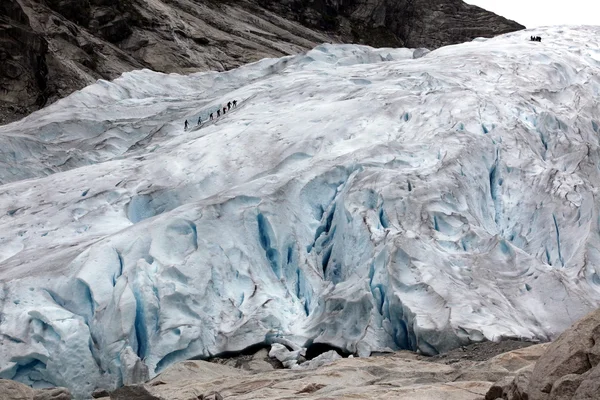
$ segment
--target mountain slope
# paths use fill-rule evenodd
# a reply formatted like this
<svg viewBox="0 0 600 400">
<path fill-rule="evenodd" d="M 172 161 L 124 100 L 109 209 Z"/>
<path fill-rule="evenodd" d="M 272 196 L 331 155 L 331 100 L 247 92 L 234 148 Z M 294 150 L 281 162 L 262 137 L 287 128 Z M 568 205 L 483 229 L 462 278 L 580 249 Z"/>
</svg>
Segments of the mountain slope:
<svg viewBox="0 0 600 400">
<path fill-rule="evenodd" d="M 0 128 L 1 173 L 0 208 L 8 211 L 0 217 L 0 378 L 14 379 L 38 387 L 50 384 L 68 386 L 81 398 L 97 387 L 110 388 L 153 376 L 177 361 L 239 351 L 251 345 L 281 342 L 304 347 L 318 342 L 363 356 L 387 349 L 409 349 L 431 355 L 472 342 L 510 337 L 549 339 L 600 303 L 598 187 L 600 183 L 600 61 L 598 28 L 560 28 L 514 34 L 441 48 L 418 59 L 411 49 L 376 49 L 355 45 L 323 45 L 301 56 L 265 60 L 224 73 L 162 74 L 145 70 L 128 73 L 113 82 L 100 81 L 20 121 Z M 194 124 L 235 98 L 240 103 L 223 117 L 197 128 Z M 544 43 L 529 42 L 531 33 L 544 35 Z M 194 127 L 183 133 L 186 118 Z"/>
<path fill-rule="evenodd" d="M 4 0 L 0 6 L 0 107 L 0 118 L 8 119 L 23 115 L 102 78 L 114 79 L 123 72 L 143 68 L 164 72 L 183 73 L 206 70 L 226 70 L 267 57 L 278 57 L 301 52 L 324 42 L 356 42 L 380 46 L 432 47 L 469 40 L 476 36 L 491 36 L 523 28 L 518 24 L 457 0 L 431 1 L 354 1 L 350 2 L 326 1 L 256 1 L 130 0 Z"/>
</svg>

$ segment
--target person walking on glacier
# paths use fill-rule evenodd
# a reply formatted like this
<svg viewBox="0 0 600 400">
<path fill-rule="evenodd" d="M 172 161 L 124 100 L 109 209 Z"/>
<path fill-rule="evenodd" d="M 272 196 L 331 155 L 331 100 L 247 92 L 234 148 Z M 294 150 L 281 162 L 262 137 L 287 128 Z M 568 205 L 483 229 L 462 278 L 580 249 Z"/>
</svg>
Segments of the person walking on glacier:
<svg viewBox="0 0 600 400">
<path fill-rule="evenodd" d="M 233 107 L 236 108 L 237 106 L 237 100 L 234 100 L 233 103 Z"/>
<path fill-rule="evenodd" d="M 217 117 L 220 117 L 221 113 L 220 109 L 218 110 L 217 111 Z"/>
<path fill-rule="evenodd" d="M 187 132 L 188 126 L 188 121 L 186 118 L 184 125 L 184 130 L 186 130 Z"/>
<path fill-rule="evenodd" d="M 223 114 L 226 114 L 227 110 L 226 107 L 223 107 Z"/>
<path fill-rule="evenodd" d="M 214 113 L 210 113 L 209 118 L 211 120 L 213 120 L 214 119 L 213 114 Z"/>
<path fill-rule="evenodd" d="M 229 111 L 231 109 L 232 103 L 230 100 L 227 104 L 227 110 Z"/>
<path fill-rule="evenodd" d="M 197 126 L 201 125 L 202 121 L 201 116 L 199 116 L 198 119 L 197 125 L 199 125 Z"/>
</svg>

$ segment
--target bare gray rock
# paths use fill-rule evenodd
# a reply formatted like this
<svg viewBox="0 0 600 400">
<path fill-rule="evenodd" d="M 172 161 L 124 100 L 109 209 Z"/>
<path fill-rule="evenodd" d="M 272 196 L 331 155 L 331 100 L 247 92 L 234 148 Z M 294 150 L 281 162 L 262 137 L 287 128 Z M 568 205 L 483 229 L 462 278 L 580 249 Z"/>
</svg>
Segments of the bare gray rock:
<svg viewBox="0 0 600 400">
<path fill-rule="evenodd" d="M 198 399 L 201 400 L 223 400 L 223 396 L 221 396 L 221 394 L 217 392 L 211 392 L 211 393 L 204 395 L 204 394 L 199 396 Z"/>
<path fill-rule="evenodd" d="M 145 384 L 144 394 L 170 400 L 219 399 L 235 400 L 296 398 L 311 399 L 377 399 L 470 400 L 481 400 L 490 387 L 494 376 L 512 376 L 524 369 L 530 369 L 534 362 L 545 351 L 546 344 L 521 349 L 491 357 L 484 361 L 463 360 L 448 366 L 442 362 L 424 361 L 424 357 L 409 352 L 400 352 L 378 357 L 337 359 L 326 365 L 309 370 L 295 369 L 255 371 L 202 361 L 186 361 L 172 365 L 154 379 Z M 266 353 L 262 350 L 255 355 L 260 360 Z M 131 397 L 135 399 L 155 399 L 151 397 Z M 478 375 L 483 379 L 475 379 Z"/>
<path fill-rule="evenodd" d="M 110 394 L 108 390 L 104 389 L 96 389 L 92 394 L 92 398 L 105 398 L 110 397 Z"/>
<path fill-rule="evenodd" d="M 3 400 L 32 400 L 35 390 L 30 387 L 15 381 L 9 380 L 0 379 L 0 393 Z"/>
<path fill-rule="evenodd" d="M 600 396 L 600 364 L 597 364 L 594 368 L 582 376 L 581 382 L 573 395 L 572 400 L 589 400 L 598 399 Z M 562 397 L 566 399 L 568 397 Z"/>
<path fill-rule="evenodd" d="M 0 399 L 5 400 L 71 400 L 72 396 L 68 389 L 61 387 L 35 390 L 28 386 L 18 382 L 10 380 L 6 380 L 0 379 Z"/>
<path fill-rule="evenodd" d="M 528 389 L 528 393 L 531 400 L 564 399 L 574 399 L 580 385 L 584 385 L 581 394 L 587 391 L 586 387 L 593 387 L 594 383 L 586 383 L 589 378 L 595 375 L 591 372 L 584 377 L 578 378 L 572 375 L 582 375 L 594 369 L 600 364 L 600 310 L 599 309 L 578 322 L 565 332 L 554 342 L 549 346 L 548 350 L 538 361 L 532 374 Z M 553 391 L 556 395 L 551 395 Z"/>
<path fill-rule="evenodd" d="M 113 400 L 163 400 L 162 397 L 157 396 L 149 392 L 147 388 L 143 385 L 134 385 L 130 386 L 125 386 L 118 389 L 110 393 L 110 399 Z"/>
<path fill-rule="evenodd" d="M 531 366 L 524 368 L 517 373 L 516 376 L 508 376 L 497 382 L 493 385 L 486 394 L 485 400 L 494 400 L 498 399 L 507 400 L 528 400 L 527 389 L 534 365 L 532 364 Z"/>
<path fill-rule="evenodd" d="M 68 389 L 61 387 L 56 388 L 42 389 L 36 390 L 32 400 L 71 400 L 72 397 L 70 392 Z"/>
<path fill-rule="evenodd" d="M 304 0 L 258 0 L 260 4 L 291 19 L 295 19 L 312 28 L 336 33 L 346 42 L 350 41 L 380 47 L 405 47 L 416 48 L 420 47 L 433 48 L 468 41 L 478 37 L 488 37 L 525 28 L 520 25 L 475 6 L 467 4 L 460 0 L 372 0 L 366 1 L 320 0 L 308 2 Z"/>
<path fill-rule="evenodd" d="M 569 374 L 560 378 L 554 383 L 550 394 L 550 398 L 555 399 L 562 399 L 566 398 L 571 399 L 581 384 L 584 379 L 584 375 Z"/>
<path fill-rule="evenodd" d="M 524 370 L 513 378 L 508 378 L 498 382 L 492 386 L 486 395 L 485 400 L 494 400 L 498 398 L 509 400 L 591 400 L 600 398 L 600 308 L 579 321 L 561 335 L 556 341 L 549 345 L 547 351 L 539 358 L 531 372 Z"/>
</svg>

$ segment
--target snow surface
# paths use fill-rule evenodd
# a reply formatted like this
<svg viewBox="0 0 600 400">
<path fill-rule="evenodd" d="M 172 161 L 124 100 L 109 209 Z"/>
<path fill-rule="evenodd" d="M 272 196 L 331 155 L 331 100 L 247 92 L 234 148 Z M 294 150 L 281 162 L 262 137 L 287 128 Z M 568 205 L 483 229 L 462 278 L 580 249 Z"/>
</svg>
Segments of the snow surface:
<svg viewBox="0 0 600 400">
<path fill-rule="evenodd" d="M 375 49 L 352 45 L 322 45 L 304 55 L 260 62 L 225 73 L 203 73 L 186 76 L 160 74 L 146 70 L 127 73 L 113 82 L 101 81 L 18 122 L 0 128 L 0 232 L 0 376 L 36 386 L 66 385 L 82 399 L 97 387 L 110 388 L 152 377 L 176 361 L 240 350 L 255 344 L 290 343 L 299 348 L 321 342 L 361 356 L 389 349 L 410 349 L 432 354 L 474 341 L 509 337 L 551 339 L 600 302 L 600 200 L 595 197 L 600 186 L 600 28 L 584 27 L 525 31 L 426 52 L 403 49 Z M 238 107 L 216 121 L 195 128 L 196 119 L 237 98 Z M 541 34 L 543 43 L 529 42 L 531 34 Z M 182 132 L 186 117 L 193 129 Z"/>
</svg>

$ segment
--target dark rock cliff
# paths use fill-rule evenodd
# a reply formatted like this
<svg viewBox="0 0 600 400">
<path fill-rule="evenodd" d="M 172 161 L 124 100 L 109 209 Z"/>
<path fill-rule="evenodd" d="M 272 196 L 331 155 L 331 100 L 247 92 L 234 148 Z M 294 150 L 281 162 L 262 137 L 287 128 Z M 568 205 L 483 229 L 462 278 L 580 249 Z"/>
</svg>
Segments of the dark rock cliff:
<svg viewBox="0 0 600 400">
<path fill-rule="evenodd" d="M 323 42 L 353 42 L 375 46 L 432 48 L 468 40 L 478 36 L 492 36 L 524 28 L 519 24 L 458 0 L 132 0 L 1 0 L 0 5 L 0 124 L 15 119 L 58 99 L 99 79 L 114 79 L 123 72 L 141 68 L 148 68 L 159 71 L 185 73 L 202 70 L 225 70 L 266 57 L 276 57 L 300 52 Z"/>
</svg>

